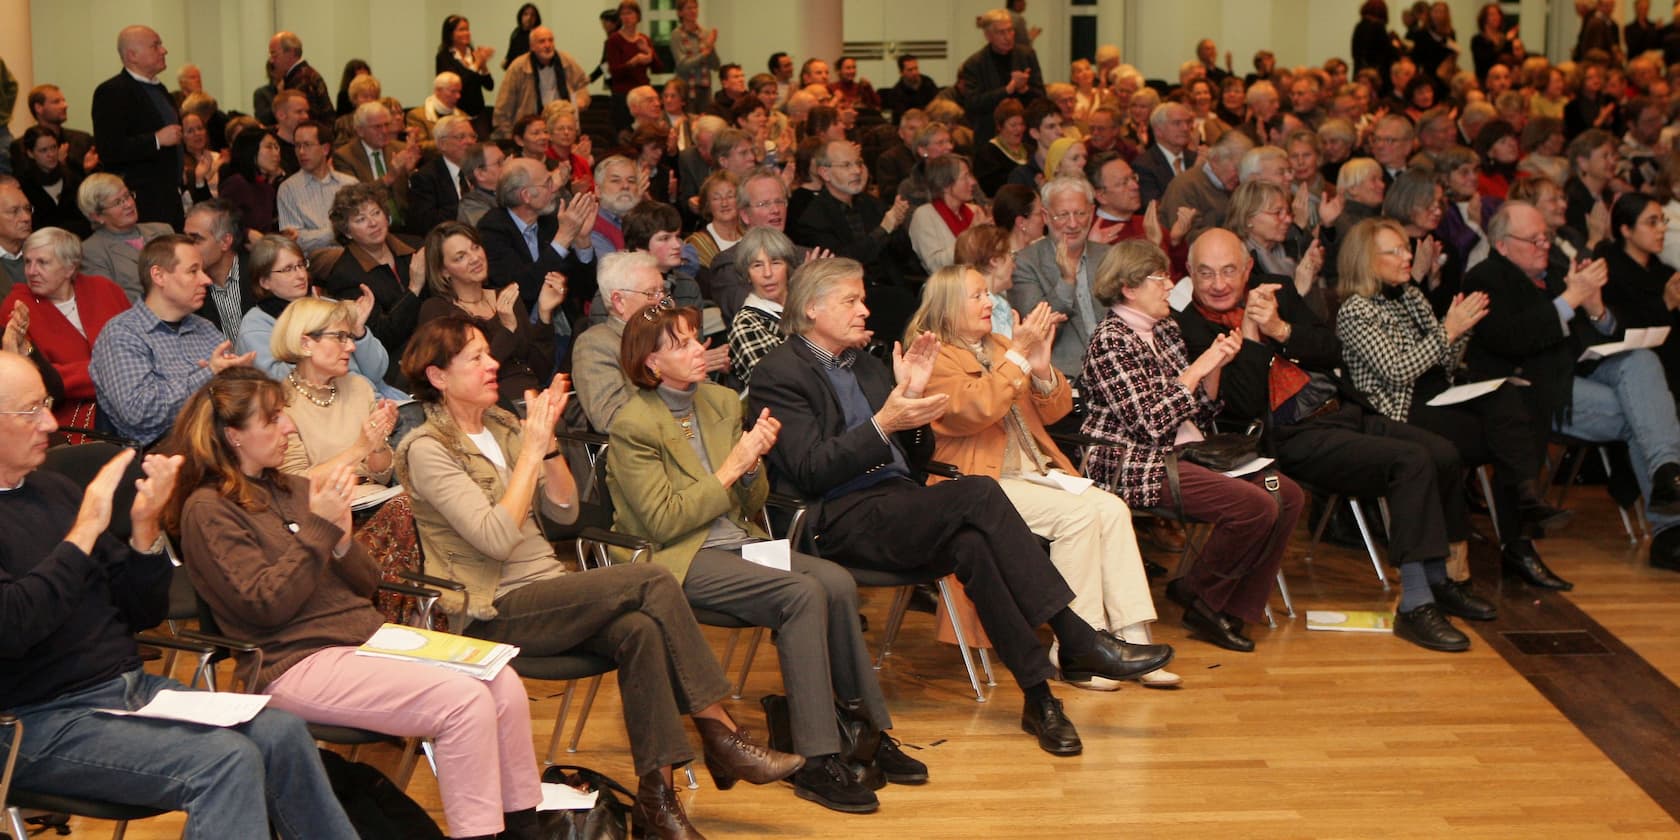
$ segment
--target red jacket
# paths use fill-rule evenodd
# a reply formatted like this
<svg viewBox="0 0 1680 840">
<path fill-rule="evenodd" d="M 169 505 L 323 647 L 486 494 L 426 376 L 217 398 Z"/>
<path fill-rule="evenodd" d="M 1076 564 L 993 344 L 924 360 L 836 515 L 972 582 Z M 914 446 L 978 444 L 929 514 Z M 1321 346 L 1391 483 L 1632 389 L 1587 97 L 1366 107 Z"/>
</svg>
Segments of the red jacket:
<svg viewBox="0 0 1680 840">
<path fill-rule="evenodd" d="M 56 408 L 54 413 L 60 424 L 92 428 L 92 406 L 95 400 L 95 388 L 88 371 L 92 346 L 106 322 L 131 306 L 122 289 L 110 280 L 99 276 L 77 274 L 72 280 L 78 315 L 86 334 L 79 333 L 51 301 L 33 295 L 26 284 L 17 284 L 0 304 L 0 324 L 8 320 L 18 302 L 23 302 L 29 310 L 30 323 L 28 337 L 55 369 L 63 381 L 67 403 Z"/>
</svg>

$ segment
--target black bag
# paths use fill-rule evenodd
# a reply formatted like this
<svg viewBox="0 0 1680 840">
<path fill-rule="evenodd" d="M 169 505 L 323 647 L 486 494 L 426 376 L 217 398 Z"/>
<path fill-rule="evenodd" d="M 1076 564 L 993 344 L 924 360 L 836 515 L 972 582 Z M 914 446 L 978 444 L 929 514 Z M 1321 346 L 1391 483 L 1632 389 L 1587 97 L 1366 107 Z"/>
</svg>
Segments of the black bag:
<svg viewBox="0 0 1680 840">
<path fill-rule="evenodd" d="M 887 784 L 883 772 L 874 760 L 881 741 L 882 732 L 870 723 L 861 708 L 861 701 L 841 701 L 837 699 L 835 703 L 836 721 L 840 736 L 840 750 L 838 756 L 856 781 L 871 790 L 879 790 Z M 791 719 L 786 696 L 771 693 L 760 700 L 765 713 L 770 747 L 780 752 L 795 753 L 791 737 Z"/>
<path fill-rule="evenodd" d="M 1259 456 L 1259 437 L 1237 433 L 1218 433 L 1208 436 L 1203 440 L 1186 444 L 1176 448 L 1180 459 L 1217 472 L 1227 472 L 1248 463 Z"/>
<path fill-rule="evenodd" d="M 362 840 L 444 840 L 445 836 L 424 808 L 417 803 L 376 768 L 362 762 L 352 762 L 332 751 L 320 749 L 320 756 L 334 794 Z"/>
<path fill-rule="evenodd" d="M 546 783 L 558 783 L 597 792 L 596 806 L 587 811 L 538 811 L 539 826 L 544 840 L 625 840 L 628 836 L 629 802 L 634 801 L 634 794 L 612 778 L 588 768 L 572 765 L 552 765 L 543 772 L 541 780 Z M 625 800 L 617 798 L 621 793 Z"/>
</svg>

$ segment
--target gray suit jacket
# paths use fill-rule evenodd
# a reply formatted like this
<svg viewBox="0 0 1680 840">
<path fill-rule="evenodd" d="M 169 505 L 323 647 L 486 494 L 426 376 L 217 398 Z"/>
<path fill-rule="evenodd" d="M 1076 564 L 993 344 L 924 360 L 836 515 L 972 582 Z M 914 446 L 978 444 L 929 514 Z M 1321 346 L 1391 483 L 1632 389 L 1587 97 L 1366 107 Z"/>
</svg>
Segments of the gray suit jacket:
<svg viewBox="0 0 1680 840">
<path fill-rule="evenodd" d="M 1089 296 L 1089 307 L 1094 323 L 1088 328 L 1076 299 L 1076 287 L 1063 282 L 1056 261 L 1054 240 L 1047 235 L 1024 249 L 1017 255 L 1012 287 L 1007 294 L 1011 306 L 1024 316 L 1042 301 L 1048 301 L 1053 309 L 1066 315 L 1069 320 L 1058 328 L 1052 351 L 1052 364 L 1071 380 L 1079 376 L 1094 324 L 1101 322 L 1106 310 L 1093 296 Z M 1083 271 L 1087 290 L 1109 248 L 1105 245 L 1090 241 L 1085 248 Z"/>
<path fill-rule="evenodd" d="M 81 271 L 86 274 L 106 277 L 120 286 L 132 302 L 140 301 L 144 296 L 138 265 L 140 251 L 109 229 L 101 228 L 82 243 L 83 256 Z M 169 225 L 156 222 L 141 222 L 136 226 L 141 237 L 145 242 L 173 232 Z"/>
</svg>

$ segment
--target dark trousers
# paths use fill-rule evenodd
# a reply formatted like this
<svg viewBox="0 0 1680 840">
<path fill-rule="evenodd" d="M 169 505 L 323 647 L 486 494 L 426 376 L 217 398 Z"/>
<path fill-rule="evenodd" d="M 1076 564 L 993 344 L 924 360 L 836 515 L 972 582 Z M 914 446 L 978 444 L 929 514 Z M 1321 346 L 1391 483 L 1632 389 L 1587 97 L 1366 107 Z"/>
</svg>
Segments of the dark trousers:
<svg viewBox="0 0 1680 840">
<path fill-rule="evenodd" d="M 1262 485 L 1262 472 L 1235 478 L 1180 460 L 1178 467 L 1182 511 L 1189 519 L 1210 524 L 1212 530 L 1185 580 L 1190 589 L 1212 608 L 1252 623 L 1265 620 L 1265 607 L 1291 535 L 1303 509 L 1304 494 L 1296 483 L 1281 475 L 1276 500 Z M 1175 504 L 1170 486 L 1163 486 L 1160 505 L 1168 508 Z"/>
<path fill-rule="evenodd" d="M 1540 425 L 1531 420 L 1518 387 L 1507 383 L 1494 392 L 1465 403 L 1440 407 L 1428 406 L 1422 392 L 1415 398 L 1407 421 L 1452 442 L 1465 466 L 1493 465 L 1495 472 L 1494 491 L 1498 530 L 1506 541 L 1519 539 L 1516 487 L 1522 482 L 1537 480 L 1544 437 L 1539 433 Z"/>
<path fill-rule="evenodd" d="M 971 476 L 923 487 L 907 480 L 891 480 L 825 503 L 816 522 L 815 544 L 822 555 L 842 565 L 887 571 L 954 570 L 1000 658 L 1023 688 L 1047 681 L 1055 674 L 1036 629 L 1072 602 L 1073 593 L 998 484 L 991 478 Z"/>
<path fill-rule="evenodd" d="M 604 656 L 615 661 L 624 715 L 637 776 L 694 759 L 681 719 L 722 700 L 730 689 L 726 678 L 706 643 L 679 585 L 668 570 L 648 563 L 608 567 L 546 579 L 519 588 L 496 598 L 497 618 L 470 624 L 467 635 L 520 646 L 524 654 L 542 656 L 581 651 Z"/>
<path fill-rule="evenodd" d="M 1397 565 L 1447 557 L 1449 543 L 1468 539 L 1469 527 L 1463 492 L 1462 465 L 1457 451 L 1448 440 L 1417 427 L 1391 420 L 1346 402 L 1337 411 L 1294 424 L 1277 426 L 1273 430 L 1278 467 L 1286 474 L 1314 488 L 1355 497 L 1386 497 L 1392 519 L 1389 536 L 1390 560 Z"/>
</svg>

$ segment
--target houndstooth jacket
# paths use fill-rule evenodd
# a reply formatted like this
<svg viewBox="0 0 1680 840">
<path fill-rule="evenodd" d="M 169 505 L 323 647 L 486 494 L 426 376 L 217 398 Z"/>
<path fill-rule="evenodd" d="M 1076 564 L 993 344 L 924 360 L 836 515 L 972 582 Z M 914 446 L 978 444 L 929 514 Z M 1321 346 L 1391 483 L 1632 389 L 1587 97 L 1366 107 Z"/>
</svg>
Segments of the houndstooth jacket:
<svg viewBox="0 0 1680 840">
<path fill-rule="evenodd" d="M 1375 296 L 1353 296 L 1343 301 L 1337 316 L 1336 332 L 1342 344 L 1346 372 L 1356 386 L 1382 415 L 1404 422 L 1409 415 L 1417 379 L 1436 366 L 1443 366 L 1450 381 L 1469 340 L 1468 332 L 1450 344 L 1443 324 L 1436 318 L 1424 293 L 1416 285 L 1406 284 L 1397 300 L 1381 293 Z"/>
</svg>

